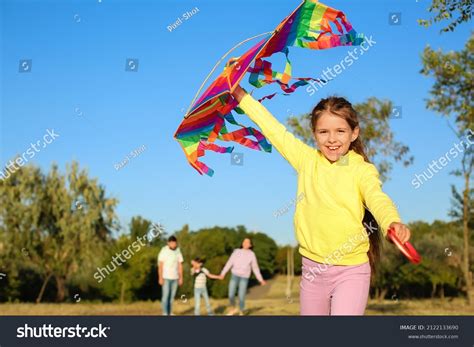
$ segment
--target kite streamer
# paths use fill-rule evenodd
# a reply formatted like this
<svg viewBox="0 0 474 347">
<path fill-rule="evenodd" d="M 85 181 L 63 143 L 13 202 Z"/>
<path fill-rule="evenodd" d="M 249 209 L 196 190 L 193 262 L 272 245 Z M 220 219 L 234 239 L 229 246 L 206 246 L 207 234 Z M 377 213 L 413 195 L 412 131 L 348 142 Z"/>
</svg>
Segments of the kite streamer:
<svg viewBox="0 0 474 347">
<path fill-rule="evenodd" d="M 252 127 L 247 127 L 237 122 L 231 111 L 244 114 L 231 94 L 246 73 L 249 73 L 249 83 L 257 88 L 277 82 L 285 95 L 291 94 L 299 87 L 307 84 L 311 81 L 326 82 L 311 77 L 301 78 L 292 77 L 292 66 L 288 57 L 289 51 L 288 47 L 293 46 L 317 50 L 343 46 L 360 45 L 364 39 L 364 35 L 356 33 L 351 24 L 347 21 L 344 13 L 320 3 L 316 0 L 305 0 L 292 13 L 281 22 L 273 32 L 267 33 L 268 37 L 261 40 L 240 57 L 231 58 L 226 64 L 223 71 L 198 99 L 192 101 L 184 119 L 179 126 L 174 136 L 181 145 L 190 164 L 201 174 L 213 175 L 214 171 L 198 159 L 208 150 L 220 153 L 231 153 L 235 147 L 231 146 L 226 147 L 215 144 L 216 139 L 235 142 L 252 149 L 271 152 L 272 147 L 262 133 Z M 286 64 L 283 72 L 273 71 L 271 63 L 261 58 L 269 57 L 278 52 L 284 53 L 286 60 Z M 226 121 L 241 128 L 230 133 L 226 126 Z M 261 97 L 259 101 L 273 98 L 276 93 Z M 333 32 L 330 23 L 336 27 L 337 33 Z M 290 85 L 291 80 L 295 81 Z"/>
</svg>

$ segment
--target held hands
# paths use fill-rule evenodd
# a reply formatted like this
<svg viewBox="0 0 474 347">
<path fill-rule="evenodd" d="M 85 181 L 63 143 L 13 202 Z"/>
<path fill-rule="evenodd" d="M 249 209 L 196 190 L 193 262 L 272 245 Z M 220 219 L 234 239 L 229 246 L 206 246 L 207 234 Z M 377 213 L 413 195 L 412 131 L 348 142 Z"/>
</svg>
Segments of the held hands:
<svg viewBox="0 0 474 347">
<path fill-rule="evenodd" d="M 407 227 L 407 226 L 401 223 L 395 222 L 394 222 L 390 224 L 389 228 L 394 228 L 395 232 L 395 233 L 400 240 L 402 244 L 406 243 L 410 238 L 411 234 L 410 230 Z"/>
</svg>

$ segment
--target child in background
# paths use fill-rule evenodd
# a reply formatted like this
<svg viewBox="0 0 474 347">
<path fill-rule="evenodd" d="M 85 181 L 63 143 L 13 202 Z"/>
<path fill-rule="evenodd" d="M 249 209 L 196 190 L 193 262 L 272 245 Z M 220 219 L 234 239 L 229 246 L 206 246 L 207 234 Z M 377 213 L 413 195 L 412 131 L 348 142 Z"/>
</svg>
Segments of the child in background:
<svg viewBox="0 0 474 347">
<path fill-rule="evenodd" d="M 216 275 L 211 274 L 207 269 L 203 267 L 203 260 L 198 257 L 191 261 L 192 268 L 191 269 L 191 273 L 194 277 L 194 290 L 195 308 L 194 315 L 200 315 L 200 299 L 201 295 L 203 295 L 208 315 L 213 315 L 212 309 L 210 304 L 209 299 L 206 283 L 207 281 L 207 277 L 214 279 L 219 279 L 220 277 Z"/>
</svg>

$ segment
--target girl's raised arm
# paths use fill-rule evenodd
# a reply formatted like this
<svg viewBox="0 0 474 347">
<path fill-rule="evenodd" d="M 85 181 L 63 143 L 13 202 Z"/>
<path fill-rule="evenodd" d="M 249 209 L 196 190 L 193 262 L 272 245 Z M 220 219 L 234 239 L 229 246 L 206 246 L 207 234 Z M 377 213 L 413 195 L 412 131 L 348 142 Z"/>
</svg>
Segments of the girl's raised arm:
<svg viewBox="0 0 474 347">
<path fill-rule="evenodd" d="M 298 173 L 303 161 L 306 156 L 315 153 L 315 149 L 309 146 L 289 132 L 284 125 L 279 122 L 263 105 L 248 94 L 238 85 L 232 94 L 239 103 L 239 107 L 259 126 L 262 132 L 287 161 L 288 161 Z"/>
</svg>

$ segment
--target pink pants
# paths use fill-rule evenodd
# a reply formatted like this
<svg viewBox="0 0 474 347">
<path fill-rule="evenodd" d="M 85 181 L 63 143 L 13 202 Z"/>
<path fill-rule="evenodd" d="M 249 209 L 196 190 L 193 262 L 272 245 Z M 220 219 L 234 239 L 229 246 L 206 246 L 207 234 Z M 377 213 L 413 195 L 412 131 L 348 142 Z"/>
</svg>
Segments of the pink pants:
<svg viewBox="0 0 474 347">
<path fill-rule="evenodd" d="M 302 260 L 302 275 L 300 285 L 300 315 L 363 315 L 367 304 L 370 282 L 371 270 L 369 262 L 358 265 L 348 266 L 332 265 L 322 264 L 303 257 Z"/>
</svg>

